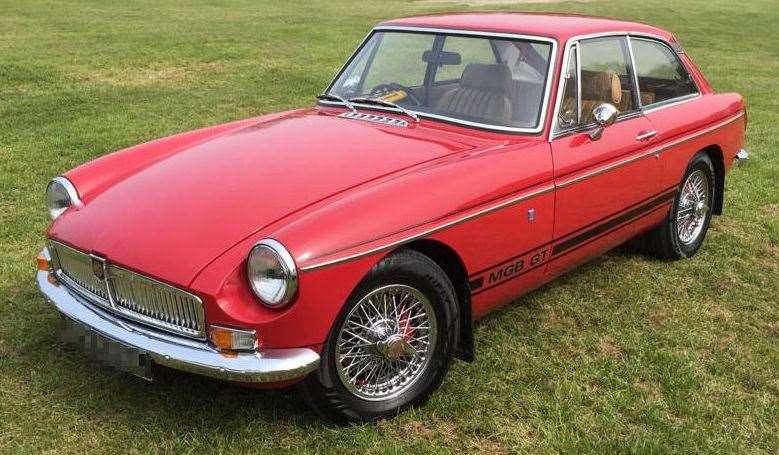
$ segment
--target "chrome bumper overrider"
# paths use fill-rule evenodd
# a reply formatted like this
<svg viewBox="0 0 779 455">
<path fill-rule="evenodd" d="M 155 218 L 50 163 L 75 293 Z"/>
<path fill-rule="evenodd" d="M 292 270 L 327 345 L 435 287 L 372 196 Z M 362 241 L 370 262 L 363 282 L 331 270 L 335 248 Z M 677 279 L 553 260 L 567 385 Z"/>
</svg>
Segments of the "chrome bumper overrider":
<svg viewBox="0 0 779 455">
<path fill-rule="evenodd" d="M 749 154 L 746 150 L 742 148 L 736 153 L 734 161 L 738 164 L 740 165 L 745 163 L 749 158 Z"/>
<path fill-rule="evenodd" d="M 41 271 L 37 272 L 37 283 L 44 296 L 65 316 L 110 339 L 148 354 L 155 363 L 180 370 L 226 380 L 245 382 L 277 382 L 300 378 L 317 368 L 320 356 L 309 348 L 268 349 L 253 353 L 240 353 L 230 356 L 219 352 L 205 342 L 162 333 L 116 317 L 96 307 L 80 297 L 70 293 L 63 285 L 52 284 L 48 280 L 48 272 Z"/>
</svg>

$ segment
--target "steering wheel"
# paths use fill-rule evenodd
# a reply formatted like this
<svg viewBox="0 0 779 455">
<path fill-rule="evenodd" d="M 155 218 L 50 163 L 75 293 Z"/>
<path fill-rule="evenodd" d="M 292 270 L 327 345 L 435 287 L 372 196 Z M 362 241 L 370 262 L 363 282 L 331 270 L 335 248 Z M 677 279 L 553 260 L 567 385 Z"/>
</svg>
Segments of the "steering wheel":
<svg viewBox="0 0 779 455">
<path fill-rule="evenodd" d="M 376 86 L 370 91 L 370 97 L 380 97 L 385 95 L 394 91 L 400 90 L 406 93 L 408 99 L 416 106 L 421 106 L 422 102 L 409 87 L 394 82 L 392 83 L 383 83 Z"/>
</svg>

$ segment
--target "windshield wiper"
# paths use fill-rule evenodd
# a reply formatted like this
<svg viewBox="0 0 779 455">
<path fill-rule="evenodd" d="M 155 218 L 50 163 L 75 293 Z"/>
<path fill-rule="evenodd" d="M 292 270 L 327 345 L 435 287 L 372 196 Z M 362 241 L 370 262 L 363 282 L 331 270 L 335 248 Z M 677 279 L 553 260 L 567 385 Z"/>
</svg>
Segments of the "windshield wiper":
<svg viewBox="0 0 779 455">
<path fill-rule="evenodd" d="M 333 100 L 338 101 L 344 104 L 347 108 L 353 112 L 357 112 L 357 110 L 352 103 L 348 100 L 336 95 L 328 93 L 322 93 L 315 98 L 322 100 Z"/>
<path fill-rule="evenodd" d="M 403 113 L 414 119 L 415 123 L 420 121 L 418 115 L 395 103 L 381 99 L 377 98 L 363 97 L 355 97 L 348 100 L 353 103 L 372 104 L 380 105 L 390 107 L 397 109 Z"/>
</svg>

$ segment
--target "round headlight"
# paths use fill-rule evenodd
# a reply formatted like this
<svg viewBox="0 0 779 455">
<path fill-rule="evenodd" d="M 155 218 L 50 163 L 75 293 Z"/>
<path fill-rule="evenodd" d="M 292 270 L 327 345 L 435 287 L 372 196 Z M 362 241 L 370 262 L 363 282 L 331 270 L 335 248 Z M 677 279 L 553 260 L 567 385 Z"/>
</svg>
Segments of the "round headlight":
<svg viewBox="0 0 779 455">
<path fill-rule="evenodd" d="M 270 239 L 260 241 L 251 251 L 247 261 L 247 273 L 249 282 L 254 293 L 266 306 L 277 308 L 290 302 L 297 291 L 298 281 L 297 271 L 292 257 L 286 249 L 277 241 Z"/>
<path fill-rule="evenodd" d="M 75 188 L 70 181 L 63 177 L 55 177 L 48 185 L 46 192 L 46 204 L 50 216 L 53 220 L 58 217 L 71 206 L 81 204 Z"/>
</svg>

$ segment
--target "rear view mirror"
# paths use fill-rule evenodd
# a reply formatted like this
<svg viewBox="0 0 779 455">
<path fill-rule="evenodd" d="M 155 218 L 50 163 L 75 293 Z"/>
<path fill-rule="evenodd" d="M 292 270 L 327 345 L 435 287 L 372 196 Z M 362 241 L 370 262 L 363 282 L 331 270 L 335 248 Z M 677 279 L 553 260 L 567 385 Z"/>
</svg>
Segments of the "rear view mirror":
<svg viewBox="0 0 779 455">
<path fill-rule="evenodd" d="M 458 52 L 442 51 L 436 54 L 430 50 L 427 50 L 423 52 L 422 60 L 427 63 L 436 62 L 439 66 L 448 65 L 460 65 L 462 60 L 461 56 Z"/>
</svg>

